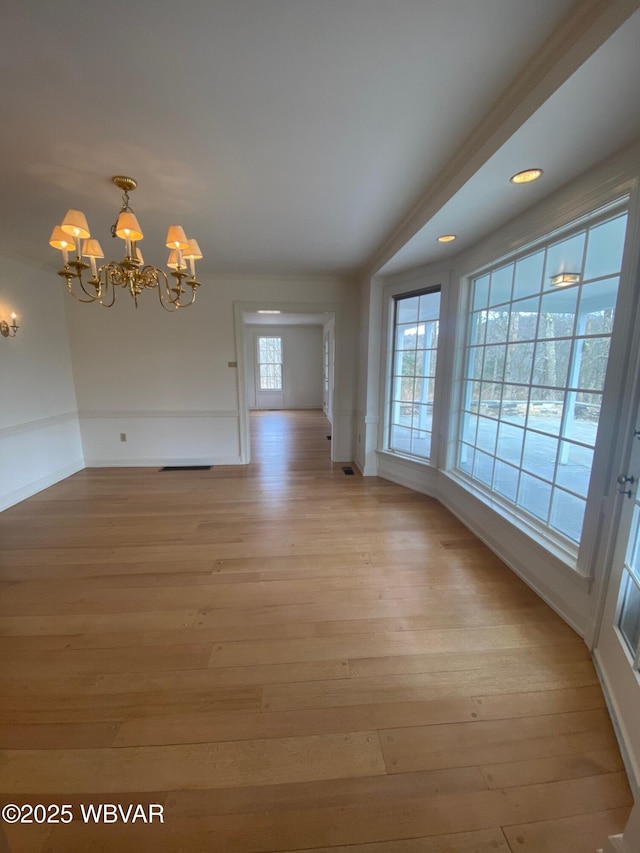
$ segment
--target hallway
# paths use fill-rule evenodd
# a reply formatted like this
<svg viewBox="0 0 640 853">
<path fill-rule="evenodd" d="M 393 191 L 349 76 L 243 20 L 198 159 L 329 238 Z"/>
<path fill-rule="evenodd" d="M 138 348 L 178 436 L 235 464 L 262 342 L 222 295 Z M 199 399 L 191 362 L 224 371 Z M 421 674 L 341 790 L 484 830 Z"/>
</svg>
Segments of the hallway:
<svg viewBox="0 0 640 853">
<path fill-rule="evenodd" d="M 329 424 L 321 411 L 252 414 L 252 464 L 168 473 L 138 468 L 87 469 L 0 514 L 0 714 L 2 802 L 71 804 L 75 818 L 69 825 L 2 826 L 14 853 L 138 853 L 291 853 L 592 853 L 625 825 L 632 799 L 605 704 L 587 649 L 581 639 L 438 502 L 381 479 L 347 475 L 330 459 Z M 78 809 L 85 803 L 162 804 L 165 823 L 85 824 Z"/>
</svg>

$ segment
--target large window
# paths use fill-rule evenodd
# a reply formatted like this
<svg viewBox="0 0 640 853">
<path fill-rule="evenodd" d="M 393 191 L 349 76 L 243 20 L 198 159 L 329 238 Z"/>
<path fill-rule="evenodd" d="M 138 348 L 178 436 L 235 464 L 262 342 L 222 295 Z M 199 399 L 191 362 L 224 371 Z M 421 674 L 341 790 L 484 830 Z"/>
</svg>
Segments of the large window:
<svg viewBox="0 0 640 853">
<path fill-rule="evenodd" d="M 258 337 L 258 346 L 259 384 L 260 390 L 282 390 L 282 337 Z"/>
<path fill-rule="evenodd" d="M 410 456 L 428 460 L 431 454 L 431 447 L 434 393 L 440 305 L 440 286 L 424 292 L 394 297 L 393 344 L 389 415 L 388 450 Z"/>
<path fill-rule="evenodd" d="M 458 470 L 540 527 L 576 545 L 580 541 L 599 417 L 617 294 L 627 215 L 621 211 L 593 222 L 505 263 L 500 263 L 471 281 L 462 408 L 457 460 Z"/>
</svg>

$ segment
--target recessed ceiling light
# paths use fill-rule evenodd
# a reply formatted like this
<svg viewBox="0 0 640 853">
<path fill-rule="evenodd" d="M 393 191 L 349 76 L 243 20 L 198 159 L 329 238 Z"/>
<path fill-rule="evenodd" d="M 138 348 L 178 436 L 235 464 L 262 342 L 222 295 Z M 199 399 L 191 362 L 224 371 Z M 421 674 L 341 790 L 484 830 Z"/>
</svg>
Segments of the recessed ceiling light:
<svg viewBox="0 0 640 853">
<path fill-rule="evenodd" d="M 260 309 L 258 309 L 257 313 L 262 314 L 280 314 L 281 312 L 280 310 Z"/>
<path fill-rule="evenodd" d="M 542 169 L 536 168 L 524 170 L 515 174 L 510 178 L 510 182 L 516 184 L 522 184 L 534 181 L 541 177 L 543 173 Z"/>
<path fill-rule="evenodd" d="M 444 243 L 448 243 L 453 241 L 456 239 L 456 235 L 452 234 L 445 234 L 447 235 L 442 235 L 437 238 L 437 242 Z"/>
</svg>

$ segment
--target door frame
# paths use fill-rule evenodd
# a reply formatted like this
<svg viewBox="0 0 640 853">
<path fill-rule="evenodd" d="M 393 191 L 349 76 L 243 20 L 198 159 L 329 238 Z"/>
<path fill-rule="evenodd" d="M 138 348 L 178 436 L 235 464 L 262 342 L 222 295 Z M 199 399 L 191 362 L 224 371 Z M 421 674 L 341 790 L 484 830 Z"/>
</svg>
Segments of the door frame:
<svg viewBox="0 0 640 853">
<path fill-rule="evenodd" d="M 239 445 L 240 464 L 248 464 L 251 460 L 249 408 L 246 396 L 246 385 L 245 376 L 246 366 L 245 359 L 247 331 L 245 321 L 245 314 L 254 313 L 260 310 L 277 310 L 283 313 L 312 314 L 325 315 L 328 323 L 332 318 L 335 324 L 334 329 L 334 372 L 342 362 L 342 339 L 343 307 L 337 303 L 315 303 L 279 302 L 271 300 L 252 301 L 237 301 L 233 303 L 235 331 L 238 399 Z M 334 414 L 331 447 L 331 461 L 337 461 L 338 448 L 341 447 L 346 437 L 342 433 L 346 428 L 341 419 L 334 416 L 338 411 L 339 383 L 334 382 L 331 391 L 331 409 Z"/>
<path fill-rule="evenodd" d="M 616 322 L 610 359 L 616 366 L 614 375 L 607 378 L 607 385 L 614 386 L 609 398 L 610 423 L 607 438 L 610 449 L 607 462 L 607 477 L 603 484 L 600 519 L 601 528 L 598 545 L 595 552 L 591 610 L 584 638 L 591 652 L 612 719 L 630 783 L 637 798 L 640 791 L 640 755 L 634 754 L 625 730 L 624 718 L 616 696 L 616 687 L 607 660 L 603 655 L 600 641 L 604 630 L 615 632 L 615 614 L 607 604 L 612 594 L 617 600 L 621 568 L 614 565 L 622 525 L 625 521 L 625 498 L 617 492 L 616 476 L 629 470 L 638 438 L 634 437 L 634 430 L 640 427 L 640 193 L 636 179 L 629 189 L 628 220 L 621 277 L 628 285 L 620 295 L 616 311 Z M 618 352 L 612 360 L 614 345 Z M 604 619 L 611 620 L 611 625 L 605 623 Z"/>
</svg>

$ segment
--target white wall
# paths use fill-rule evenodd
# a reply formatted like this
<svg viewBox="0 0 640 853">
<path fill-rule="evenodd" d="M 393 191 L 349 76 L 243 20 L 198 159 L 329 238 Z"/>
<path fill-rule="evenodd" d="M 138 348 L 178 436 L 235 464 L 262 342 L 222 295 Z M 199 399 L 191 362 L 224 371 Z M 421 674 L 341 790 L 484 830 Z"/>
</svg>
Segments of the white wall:
<svg viewBox="0 0 640 853">
<path fill-rule="evenodd" d="M 355 380 L 355 343 L 353 330 L 357 328 L 357 291 L 351 280 L 335 277 L 218 276 L 204 281 L 193 307 L 168 315 L 160 306 L 154 293 L 143 293 L 137 311 L 128 293 L 119 291 L 114 308 L 108 309 L 95 305 L 80 305 L 67 298 L 66 308 L 83 443 L 87 466 L 125 466 L 173 464 L 239 464 L 248 450 L 241 445 L 239 377 L 237 368 L 228 363 L 244 363 L 244 353 L 237 350 L 234 306 L 241 304 L 261 305 L 296 304 L 300 309 L 320 302 L 334 304 L 341 321 L 336 325 L 345 331 L 339 347 L 340 380 L 335 392 L 343 421 L 342 430 L 345 458 L 350 460 L 353 435 Z M 127 442 L 120 442 L 120 433 L 127 434 Z"/>
<path fill-rule="evenodd" d="M 247 405 L 252 409 L 258 407 L 256 396 L 256 340 L 258 336 L 273 336 L 282 338 L 283 346 L 283 409 L 322 409 L 323 396 L 322 391 L 322 327 L 318 325 L 247 325 L 245 327 L 245 372 Z"/>
<path fill-rule="evenodd" d="M 16 311 L 19 329 L 15 338 L 0 337 L 0 480 L 0 510 L 5 509 L 84 467 L 64 310 L 63 283 L 57 275 L 5 255 L 0 258 L 3 273 L 0 283 L 0 318 L 10 323 L 11 312 Z"/>
</svg>

